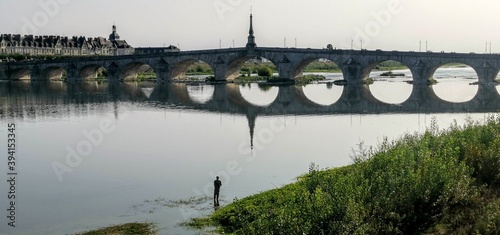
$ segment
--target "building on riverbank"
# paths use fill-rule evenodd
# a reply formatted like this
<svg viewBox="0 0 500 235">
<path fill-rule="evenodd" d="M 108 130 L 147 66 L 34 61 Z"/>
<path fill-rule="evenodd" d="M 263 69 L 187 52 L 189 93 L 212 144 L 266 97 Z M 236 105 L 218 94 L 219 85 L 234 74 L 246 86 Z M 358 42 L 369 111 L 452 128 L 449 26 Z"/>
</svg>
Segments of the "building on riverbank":
<svg viewBox="0 0 500 235">
<path fill-rule="evenodd" d="M 117 32 L 115 24 L 113 25 L 111 34 L 108 39 L 101 37 L 87 38 L 83 36 L 76 36 L 70 37 L 50 35 L 51 36 L 40 36 L 13 34 L 0 34 L 0 54 L 9 55 L 13 55 L 18 54 L 32 56 L 78 56 L 97 55 L 108 56 L 129 55 L 134 54 L 134 48 L 124 40 L 121 40 Z"/>
</svg>

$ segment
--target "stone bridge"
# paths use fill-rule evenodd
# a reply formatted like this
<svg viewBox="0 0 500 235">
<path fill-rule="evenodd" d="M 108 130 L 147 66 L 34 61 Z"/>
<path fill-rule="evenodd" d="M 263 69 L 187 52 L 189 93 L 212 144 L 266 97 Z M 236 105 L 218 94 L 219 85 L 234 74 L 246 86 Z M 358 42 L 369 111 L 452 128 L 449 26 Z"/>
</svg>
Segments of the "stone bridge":
<svg viewBox="0 0 500 235">
<path fill-rule="evenodd" d="M 71 58 L 63 60 L 52 60 L 13 62 L 0 63 L 0 80 L 29 80 L 36 81 L 59 80 L 64 77 L 70 82 L 96 79 L 100 72 L 106 70 L 108 81 L 122 81 L 136 78 L 138 73 L 148 68 L 154 69 L 158 83 L 169 83 L 174 80 L 185 77 L 186 71 L 191 64 L 202 61 L 208 64 L 214 72 L 215 80 L 222 81 L 232 80 L 240 75 L 240 69 L 248 60 L 256 58 L 264 58 L 270 60 L 277 68 L 280 78 L 292 80 L 302 75 L 304 68 L 310 63 L 319 59 L 327 59 L 337 64 L 341 69 L 345 80 L 350 84 L 360 84 L 378 64 L 390 60 L 399 62 L 407 66 L 411 71 L 414 85 L 425 85 L 439 67 L 448 63 L 462 63 L 468 65 L 474 69 L 478 75 L 480 84 L 492 84 L 500 69 L 500 55 L 494 54 L 412 52 L 353 50 L 338 50 L 331 47 L 327 49 L 309 49 L 257 47 L 253 27 L 253 18 L 250 14 L 250 28 L 246 47 L 226 49 L 177 52 L 171 52 L 159 54 L 100 57 L 89 57 Z"/>
<path fill-rule="evenodd" d="M 329 47 L 325 49 L 313 49 L 257 47 L 253 29 L 252 15 L 250 15 L 250 28 L 246 47 L 226 49 L 173 52 L 158 54 L 99 57 L 85 57 L 54 60 L 11 62 L 0 63 L 0 80 L 25 80 L 38 81 L 61 80 L 65 75 L 68 82 L 86 81 L 97 78 L 102 71 L 106 71 L 108 81 L 112 82 L 123 81 L 136 78 L 138 73 L 147 69 L 152 68 L 156 74 L 158 84 L 167 84 L 177 79 L 185 77 L 186 71 L 190 65 L 200 61 L 206 62 L 214 72 L 215 80 L 220 81 L 232 80 L 239 76 L 240 70 L 244 63 L 251 59 L 264 57 L 276 65 L 280 79 L 292 80 L 302 75 L 305 67 L 309 64 L 319 59 L 327 59 L 337 64 L 341 69 L 344 79 L 349 86 L 344 93 L 345 99 L 358 100 L 360 96 L 372 101 L 371 96 L 363 90 L 362 82 L 378 64 L 390 60 L 399 62 L 407 66 L 411 70 L 414 90 L 408 102 L 421 102 L 434 96 L 427 86 L 428 81 L 432 78 L 438 67 L 450 63 L 463 63 L 473 68 L 479 77 L 479 90 L 475 100 L 490 100 L 499 96 L 494 87 L 495 81 L 500 69 L 500 55 L 496 54 L 411 52 L 390 51 L 346 50 L 339 50 Z"/>
<path fill-rule="evenodd" d="M 486 84 L 493 83 L 500 69 L 500 55 L 494 54 L 479 54 L 416 52 L 352 50 L 307 49 L 289 48 L 246 47 L 241 48 L 177 52 L 149 55 L 139 55 L 104 57 L 86 57 L 63 60 L 52 60 L 0 63 L 0 80 L 29 80 L 36 81 L 59 80 L 65 74 L 68 81 L 83 81 L 96 78 L 99 71 L 106 70 L 110 81 L 121 81 L 136 78 L 138 73 L 148 66 L 154 69 L 159 83 L 168 83 L 176 79 L 183 78 L 189 66 L 199 61 L 205 62 L 212 68 L 216 80 L 221 81 L 232 80 L 240 75 L 240 70 L 244 63 L 253 58 L 266 58 L 276 65 L 280 79 L 294 79 L 302 75 L 304 68 L 310 63 L 319 59 L 327 59 L 337 64 L 341 69 L 345 80 L 349 83 L 361 83 L 379 63 L 390 60 L 399 62 L 407 66 L 411 71 L 414 84 L 426 84 L 438 67 L 448 63 L 463 63 L 473 68 L 479 77 L 479 83 Z"/>
</svg>

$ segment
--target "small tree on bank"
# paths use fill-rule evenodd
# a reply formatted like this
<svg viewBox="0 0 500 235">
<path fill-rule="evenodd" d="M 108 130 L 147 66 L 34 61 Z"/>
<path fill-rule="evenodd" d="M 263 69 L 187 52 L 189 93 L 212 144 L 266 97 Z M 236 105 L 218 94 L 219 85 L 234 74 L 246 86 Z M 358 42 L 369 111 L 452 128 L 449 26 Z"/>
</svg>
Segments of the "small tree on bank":
<svg viewBox="0 0 500 235">
<path fill-rule="evenodd" d="M 258 76 L 265 77 L 271 77 L 273 75 L 273 71 L 270 69 L 272 68 L 270 68 L 266 66 L 267 67 L 260 67 L 257 72 Z"/>
</svg>

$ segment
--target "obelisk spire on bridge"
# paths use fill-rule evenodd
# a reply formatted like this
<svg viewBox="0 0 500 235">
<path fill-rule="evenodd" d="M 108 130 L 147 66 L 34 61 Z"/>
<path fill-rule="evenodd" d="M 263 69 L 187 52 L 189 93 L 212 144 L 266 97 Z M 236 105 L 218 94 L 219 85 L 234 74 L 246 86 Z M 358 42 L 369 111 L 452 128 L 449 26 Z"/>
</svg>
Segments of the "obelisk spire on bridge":
<svg viewBox="0 0 500 235">
<path fill-rule="evenodd" d="M 248 40 L 246 47 L 248 50 L 253 49 L 257 46 L 255 42 L 255 39 L 253 27 L 253 15 L 251 12 L 250 17 L 250 26 Z"/>
</svg>

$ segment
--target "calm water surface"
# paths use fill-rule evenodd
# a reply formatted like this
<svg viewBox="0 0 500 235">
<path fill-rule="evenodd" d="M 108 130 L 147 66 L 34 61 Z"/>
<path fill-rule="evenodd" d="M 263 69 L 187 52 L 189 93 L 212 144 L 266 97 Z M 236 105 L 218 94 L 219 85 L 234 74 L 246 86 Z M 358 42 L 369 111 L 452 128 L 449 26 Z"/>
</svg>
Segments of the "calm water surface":
<svg viewBox="0 0 500 235">
<path fill-rule="evenodd" d="M 76 89 L 62 83 L 36 86 L 30 84 L 12 85 L 0 82 L 0 109 L 2 114 L 0 128 L 0 152 L 6 153 L 7 122 L 17 124 L 18 189 L 17 226 L 14 230 L 6 225 L 7 200 L 5 180 L 0 181 L 0 223 L 0 234 L 69 234 L 110 225 L 136 221 L 149 221 L 157 224 L 161 234 L 197 234 L 177 226 L 180 221 L 212 212 L 209 200 L 194 206 L 167 207 L 168 201 L 186 199 L 204 194 L 211 195 L 215 175 L 221 175 L 223 204 L 231 202 L 235 197 L 240 198 L 293 182 L 298 176 L 307 172 L 310 163 L 314 162 L 322 168 L 340 167 L 351 163 L 350 155 L 360 142 L 374 146 L 385 136 L 392 140 L 406 133 L 423 132 L 434 117 L 442 128 L 456 121 L 462 124 L 467 117 L 482 121 L 488 114 L 445 113 L 439 114 L 344 114 L 296 116 L 284 114 L 263 116 L 205 110 L 201 107 L 214 99 L 214 85 L 187 85 L 187 95 L 177 99 L 190 100 L 188 105 L 174 105 L 150 99 L 157 95 L 153 84 L 132 84 L 114 88 L 106 84 L 90 83 Z M 441 98 L 457 102 L 471 100 L 478 88 L 470 85 L 469 70 L 449 69 L 434 76 L 441 82 L 433 88 Z M 388 103 L 402 103 L 411 95 L 412 86 L 404 81 L 411 80 L 411 76 L 387 80 L 379 79 L 369 88 L 374 96 Z M 241 96 L 250 104 L 265 108 L 278 97 L 279 87 L 266 88 L 253 84 L 240 87 Z M 313 84 L 302 88 L 308 99 L 322 105 L 334 104 L 342 94 L 342 87 Z M 101 130 L 102 121 L 114 127 L 88 148 L 82 147 L 84 142 L 91 142 L 88 136 Z M 66 157 L 79 148 L 84 150 L 80 161 L 69 166 Z M 70 167 L 71 172 L 65 172 L 59 179 L 53 166 L 58 163 Z M 4 179 L 6 170 L 6 158 L 0 160 L 0 178 Z M 251 146 L 251 128 L 254 124 L 253 151 Z M 342 75 L 329 74 L 333 81 Z"/>
</svg>

